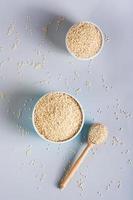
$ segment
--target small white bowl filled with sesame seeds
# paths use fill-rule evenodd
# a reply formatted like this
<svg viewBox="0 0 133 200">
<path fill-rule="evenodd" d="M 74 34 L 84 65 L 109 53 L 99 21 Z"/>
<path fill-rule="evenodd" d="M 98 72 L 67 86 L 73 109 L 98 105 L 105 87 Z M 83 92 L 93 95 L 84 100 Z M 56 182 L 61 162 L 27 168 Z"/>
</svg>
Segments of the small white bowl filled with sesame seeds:
<svg viewBox="0 0 133 200">
<path fill-rule="evenodd" d="M 84 21 L 73 25 L 74 26 L 71 26 L 66 35 L 66 39 L 65 41 L 67 50 L 71 55 L 80 60 L 89 60 L 95 58 L 101 51 L 103 47 L 104 43 L 104 36 L 102 30 L 95 24 L 91 22 L 85 21 Z"/>
<path fill-rule="evenodd" d="M 50 92 L 41 97 L 35 105 L 33 111 L 32 116 L 32 120 L 34 128 L 37 134 L 43 139 L 51 142 L 58 143 L 63 143 L 71 140 L 77 136 L 80 132 L 83 126 L 84 122 L 84 113 L 82 107 L 78 101 L 72 96 L 64 92 Z"/>
</svg>

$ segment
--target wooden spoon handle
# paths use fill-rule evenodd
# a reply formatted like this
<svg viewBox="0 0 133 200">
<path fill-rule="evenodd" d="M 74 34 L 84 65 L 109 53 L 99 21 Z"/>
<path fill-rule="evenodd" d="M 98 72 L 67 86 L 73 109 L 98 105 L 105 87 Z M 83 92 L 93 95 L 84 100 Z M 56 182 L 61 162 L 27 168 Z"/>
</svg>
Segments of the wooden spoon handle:
<svg viewBox="0 0 133 200">
<path fill-rule="evenodd" d="M 75 173 L 85 157 L 90 149 L 92 148 L 94 144 L 90 143 L 91 144 L 88 144 L 79 157 L 74 164 L 68 171 L 66 174 L 61 180 L 59 184 L 59 188 L 61 188 L 61 189 L 66 187 L 66 186 L 69 182 Z"/>
</svg>

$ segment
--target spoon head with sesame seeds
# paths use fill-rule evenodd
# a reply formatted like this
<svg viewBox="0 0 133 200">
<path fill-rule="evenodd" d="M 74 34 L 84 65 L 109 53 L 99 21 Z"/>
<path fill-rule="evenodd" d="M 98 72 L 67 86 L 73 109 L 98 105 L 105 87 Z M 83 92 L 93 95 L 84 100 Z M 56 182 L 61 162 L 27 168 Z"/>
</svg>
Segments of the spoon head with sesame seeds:
<svg viewBox="0 0 133 200">
<path fill-rule="evenodd" d="M 98 123 L 93 124 L 90 128 L 88 138 L 88 143 L 99 144 L 101 144 L 105 142 L 107 138 L 108 134 L 108 131 L 105 125 Z"/>
</svg>

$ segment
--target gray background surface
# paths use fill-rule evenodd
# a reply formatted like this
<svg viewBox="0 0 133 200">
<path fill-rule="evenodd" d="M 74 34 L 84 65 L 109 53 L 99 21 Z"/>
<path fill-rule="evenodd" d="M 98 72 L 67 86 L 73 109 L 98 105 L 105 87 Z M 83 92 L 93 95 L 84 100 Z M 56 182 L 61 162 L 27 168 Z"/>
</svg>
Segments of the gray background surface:
<svg viewBox="0 0 133 200">
<path fill-rule="evenodd" d="M 0 3 L 0 199 L 6 200 L 55 199 L 61 200 L 74 199 L 83 199 L 87 200 L 92 199 L 106 199 L 110 200 L 114 199 L 129 200 L 133 200 L 133 167 L 132 163 L 133 151 L 133 130 L 132 126 L 133 122 L 133 91 L 132 87 L 133 83 L 133 25 L 133 5 L 131 0 L 112 0 L 108 1 L 92 0 L 69 0 L 65 1 L 57 0 L 53 1 L 49 0 L 23 0 L 19 1 L 15 0 L 1 0 Z M 48 143 L 39 138 L 32 127 L 31 118 L 32 109 L 38 98 L 46 92 L 55 90 L 65 91 L 75 96 L 81 103 L 85 112 L 85 125 L 82 132 L 77 138 L 70 142 L 62 145 Z M 105 42 L 104 48 L 101 54 L 94 60 L 90 62 L 86 61 L 78 61 L 69 55 L 65 48 L 64 39 L 65 34 L 71 24 L 83 20 L 89 20 L 99 25 L 109 40 Z M 81 150 L 85 144 L 89 123 L 100 121 L 106 124 L 109 129 L 109 137 L 105 145 L 97 146 L 90 153 L 69 185 L 64 191 L 60 191 L 57 187 L 57 183 L 68 165 Z M 43 33 L 44 27 L 48 24 L 48 34 Z M 59 22 L 59 16 L 65 16 L 64 22 Z"/>
</svg>

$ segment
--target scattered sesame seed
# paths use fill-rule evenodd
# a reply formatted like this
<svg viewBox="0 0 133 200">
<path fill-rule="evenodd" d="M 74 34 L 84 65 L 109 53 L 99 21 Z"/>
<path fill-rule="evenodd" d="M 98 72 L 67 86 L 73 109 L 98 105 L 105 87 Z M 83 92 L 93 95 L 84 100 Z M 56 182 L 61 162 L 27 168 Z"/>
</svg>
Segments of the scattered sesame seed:
<svg viewBox="0 0 133 200">
<path fill-rule="evenodd" d="M 79 92 L 81 91 L 81 88 L 77 88 L 75 91 L 76 95 L 80 93 Z"/>
<path fill-rule="evenodd" d="M 31 152 L 32 145 L 28 145 L 28 146 L 25 151 L 26 155 L 27 156 L 28 156 L 32 153 Z"/>
<path fill-rule="evenodd" d="M 5 97 L 5 93 L 4 92 L 0 92 L 0 99 L 4 99 Z"/>
<path fill-rule="evenodd" d="M 37 62 L 34 64 L 34 68 L 36 69 L 40 69 L 43 68 L 43 63 Z"/>
<path fill-rule="evenodd" d="M 42 30 L 46 35 L 48 32 L 48 25 L 47 25 L 43 27 Z"/>
<path fill-rule="evenodd" d="M 56 31 L 59 30 L 60 25 L 64 22 L 65 18 L 62 16 L 58 16 L 57 19 L 57 24 Z"/>
<path fill-rule="evenodd" d="M 10 36 L 15 33 L 15 24 L 13 23 L 9 25 L 7 33 L 7 36 Z"/>
<path fill-rule="evenodd" d="M 130 164 L 132 164 L 132 160 L 130 159 L 128 159 L 128 164 L 132 165 Z"/>
</svg>

